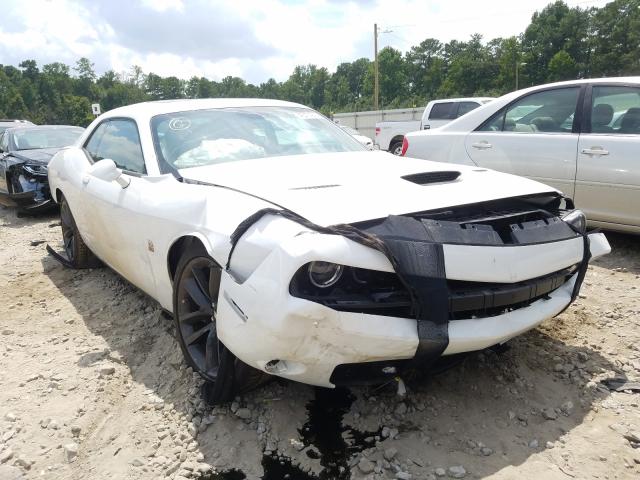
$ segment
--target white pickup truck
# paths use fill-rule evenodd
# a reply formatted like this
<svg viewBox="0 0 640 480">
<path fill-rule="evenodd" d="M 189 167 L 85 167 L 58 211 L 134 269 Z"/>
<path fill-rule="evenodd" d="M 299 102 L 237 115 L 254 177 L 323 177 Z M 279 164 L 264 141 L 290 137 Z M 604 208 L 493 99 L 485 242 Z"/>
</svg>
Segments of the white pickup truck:
<svg viewBox="0 0 640 480">
<path fill-rule="evenodd" d="M 472 97 L 470 98 L 460 98 L 433 100 L 427 104 L 422 116 L 422 120 L 400 121 L 385 121 L 376 123 L 375 134 L 375 143 L 382 150 L 386 150 L 396 155 L 401 154 L 403 136 L 407 133 L 413 131 L 431 129 L 440 127 L 486 103 L 494 99 L 490 97 Z"/>
</svg>

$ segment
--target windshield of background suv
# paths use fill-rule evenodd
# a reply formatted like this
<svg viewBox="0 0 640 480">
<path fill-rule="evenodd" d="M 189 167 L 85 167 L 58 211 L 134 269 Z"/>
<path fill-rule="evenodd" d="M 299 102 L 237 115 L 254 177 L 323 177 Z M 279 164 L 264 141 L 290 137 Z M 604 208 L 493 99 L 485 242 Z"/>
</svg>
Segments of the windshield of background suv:
<svg viewBox="0 0 640 480">
<path fill-rule="evenodd" d="M 78 127 L 70 127 L 66 128 L 30 128 L 13 132 L 13 140 L 17 150 L 43 149 L 46 148 L 60 148 L 72 145 L 83 132 L 85 129 Z"/>
<path fill-rule="evenodd" d="M 243 107 L 179 112 L 153 116 L 151 127 L 158 155 L 175 168 L 180 169 L 234 161 L 290 155 L 337 152 L 364 151 L 364 147 L 332 122 L 313 110 L 291 107 Z"/>
</svg>

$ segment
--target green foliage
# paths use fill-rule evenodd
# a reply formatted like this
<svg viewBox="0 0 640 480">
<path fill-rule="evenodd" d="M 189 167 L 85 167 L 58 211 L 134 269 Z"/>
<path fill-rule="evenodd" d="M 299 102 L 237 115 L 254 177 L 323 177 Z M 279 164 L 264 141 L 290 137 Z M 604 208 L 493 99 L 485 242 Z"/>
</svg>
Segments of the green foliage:
<svg viewBox="0 0 640 480">
<path fill-rule="evenodd" d="M 570 8 L 563 1 L 557 0 L 533 15 L 530 24 L 520 36 L 483 41 L 480 35 L 473 35 L 466 41 L 453 40 L 445 44 L 433 38 L 427 38 L 404 54 L 388 46 L 379 51 L 380 104 L 384 109 L 419 106 L 436 97 L 481 95 L 498 96 L 515 89 L 517 70 L 519 88 L 554 81 L 581 78 L 640 74 L 640 0 L 615 0 L 600 8 Z M 366 58 L 339 64 L 334 73 L 315 65 L 298 65 L 285 82 L 270 79 L 259 85 L 249 84 L 241 78 L 228 76 L 217 82 L 198 76 L 187 80 L 144 73 L 136 64 L 126 73 L 106 72 L 98 77 L 89 58 L 80 58 L 72 68 L 58 61 L 39 67 L 36 61 L 28 59 L 16 66 L 0 65 L 0 117 L 29 119 L 37 123 L 70 124 L 86 126 L 93 118 L 90 103 L 100 103 L 103 111 L 142 101 L 178 98 L 251 97 L 282 99 L 309 105 L 328 115 L 342 111 L 371 110 L 373 103 L 373 62 Z"/>
<path fill-rule="evenodd" d="M 575 60 L 565 50 L 561 50 L 554 55 L 549 62 L 548 69 L 548 75 L 547 77 L 549 81 L 555 81 L 568 80 L 574 78 L 577 74 L 578 66 Z"/>
</svg>

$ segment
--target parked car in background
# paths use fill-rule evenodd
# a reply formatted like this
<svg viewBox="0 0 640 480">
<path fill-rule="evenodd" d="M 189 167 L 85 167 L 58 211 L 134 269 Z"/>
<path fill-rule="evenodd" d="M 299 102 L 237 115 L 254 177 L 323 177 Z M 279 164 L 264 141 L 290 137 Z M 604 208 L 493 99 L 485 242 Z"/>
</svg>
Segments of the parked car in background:
<svg viewBox="0 0 640 480">
<path fill-rule="evenodd" d="M 492 100 L 490 97 L 473 97 L 471 98 L 458 98 L 437 100 L 433 100 L 428 103 L 424 111 L 420 121 L 386 121 L 376 123 L 375 137 L 375 143 L 380 146 L 380 150 L 386 150 L 396 155 L 401 155 L 403 136 L 407 133 L 413 131 L 433 129 L 440 127 Z"/>
<path fill-rule="evenodd" d="M 27 120 L 11 119 L 0 119 L 0 133 L 1 133 L 8 128 L 23 126 L 34 125 L 33 123 Z"/>
<path fill-rule="evenodd" d="M 49 183 L 60 208 L 64 255 L 49 250 L 69 267 L 84 268 L 95 265 L 96 256 L 174 314 L 177 337 L 187 362 L 208 381 L 206 391 L 209 402 L 228 401 L 272 375 L 325 387 L 368 381 L 389 382 L 410 365 L 426 368 L 440 356 L 478 350 L 507 341 L 563 311 L 577 296 L 589 259 L 605 254 L 611 249 L 602 233 L 586 235 L 584 216 L 554 189 L 527 179 L 470 167 L 396 158 L 385 152 L 371 152 L 316 111 L 294 103 L 260 99 L 212 99 L 150 102 L 114 109 L 96 119 L 73 147 L 58 152 L 49 165 Z"/>
<path fill-rule="evenodd" d="M 80 127 L 70 126 L 36 126 L 19 123 L 19 127 L 6 128 L 0 135 L 0 203 L 9 206 L 18 206 L 21 210 L 34 213 L 54 206 L 48 187 L 47 174 L 47 166 L 49 161 L 55 153 L 61 149 L 74 143 L 84 130 Z"/>
<path fill-rule="evenodd" d="M 373 144 L 373 140 L 366 136 L 361 134 L 355 129 L 351 127 L 344 125 L 338 124 L 338 126 L 353 137 L 359 142 L 369 149 L 369 150 L 373 150 L 374 146 Z"/>
<path fill-rule="evenodd" d="M 555 187 L 574 199 L 576 206 L 585 211 L 590 225 L 615 230 L 640 233 L 640 77 L 577 80 L 538 86 L 510 93 L 437 130 L 409 133 L 406 137 L 405 156 L 437 161 L 475 165 L 531 178 Z"/>
</svg>

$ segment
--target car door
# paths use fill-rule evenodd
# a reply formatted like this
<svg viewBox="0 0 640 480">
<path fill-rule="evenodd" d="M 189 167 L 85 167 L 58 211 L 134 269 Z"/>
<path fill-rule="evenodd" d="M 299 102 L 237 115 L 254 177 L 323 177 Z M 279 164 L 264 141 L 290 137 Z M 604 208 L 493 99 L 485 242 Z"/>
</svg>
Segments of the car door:
<svg viewBox="0 0 640 480">
<path fill-rule="evenodd" d="M 583 130 L 579 140 L 575 198 L 576 206 L 586 211 L 588 220 L 626 225 L 640 226 L 640 85 L 604 85 L 594 84 L 588 88 L 585 98 L 585 118 Z"/>
<path fill-rule="evenodd" d="M 579 136 L 579 98 L 583 95 L 581 86 L 568 86 L 570 87 L 551 88 L 529 93 L 515 100 L 496 113 L 465 138 L 465 148 L 468 154 L 477 165 L 530 178 L 549 185 L 562 191 L 569 196 L 573 196 L 576 171 L 576 153 Z"/>
<path fill-rule="evenodd" d="M 140 212 L 140 191 L 145 181 L 146 167 L 136 121 L 128 118 L 109 118 L 96 128 L 85 144 L 85 150 L 93 162 L 105 159 L 112 159 L 130 181 L 129 187 L 124 188 L 116 182 L 110 182 L 88 175 L 84 176 L 82 200 L 87 203 L 78 210 L 83 212 L 81 221 L 86 227 L 82 233 L 86 243 L 95 253 L 115 270 L 144 291 L 153 292 L 154 288 L 153 278 L 146 253 L 147 247 L 144 241 L 145 236 L 140 234 L 144 229 L 146 219 Z"/>
</svg>

